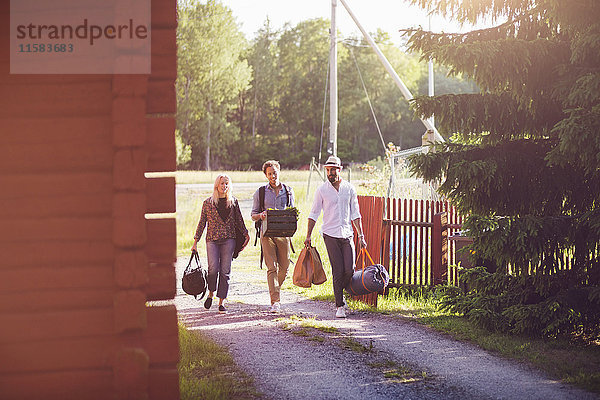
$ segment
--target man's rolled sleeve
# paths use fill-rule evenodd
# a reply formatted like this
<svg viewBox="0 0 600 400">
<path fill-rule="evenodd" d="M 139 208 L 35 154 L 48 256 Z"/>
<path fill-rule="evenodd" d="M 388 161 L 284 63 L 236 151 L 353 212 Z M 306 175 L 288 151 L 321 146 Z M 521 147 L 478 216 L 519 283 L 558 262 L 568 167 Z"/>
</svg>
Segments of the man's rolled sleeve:
<svg viewBox="0 0 600 400">
<path fill-rule="evenodd" d="M 322 209 L 322 200 L 321 193 L 319 189 L 317 189 L 311 210 L 307 218 L 317 221 L 321 213 Z"/>
<path fill-rule="evenodd" d="M 356 191 L 353 187 L 351 192 L 350 211 L 350 218 L 352 221 L 357 219 L 361 217 L 358 200 Z"/>
</svg>

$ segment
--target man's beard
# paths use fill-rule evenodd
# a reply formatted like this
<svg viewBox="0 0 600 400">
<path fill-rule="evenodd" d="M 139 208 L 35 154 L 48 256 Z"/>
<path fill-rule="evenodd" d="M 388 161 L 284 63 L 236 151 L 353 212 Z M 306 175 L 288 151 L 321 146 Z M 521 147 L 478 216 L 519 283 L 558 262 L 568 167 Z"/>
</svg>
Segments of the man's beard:
<svg viewBox="0 0 600 400">
<path fill-rule="evenodd" d="M 337 180 L 337 175 L 329 175 L 327 176 L 329 181 L 331 182 L 329 183 L 335 183 Z"/>
</svg>

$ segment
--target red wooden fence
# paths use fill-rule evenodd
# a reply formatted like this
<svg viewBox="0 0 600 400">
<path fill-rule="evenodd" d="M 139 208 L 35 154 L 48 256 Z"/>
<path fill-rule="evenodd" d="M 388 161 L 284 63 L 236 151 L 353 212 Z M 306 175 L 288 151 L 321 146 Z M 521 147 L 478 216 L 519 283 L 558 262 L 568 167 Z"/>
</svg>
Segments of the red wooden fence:
<svg viewBox="0 0 600 400">
<path fill-rule="evenodd" d="M 360 210 L 362 218 L 363 231 L 367 245 L 367 250 L 374 261 L 380 260 L 382 256 L 382 233 L 384 205 L 385 198 L 369 196 L 358 196 Z M 377 292 L 362 296 L 352 296 L 354 298 L 376 307 L 377 303 Z M 355 242 L 357 255 L 360 249 L 357 238 L 355 235 Z"/>
<path fill-rule="evenodd" d="M 462 225 L 462 216 L 446 201 L 438 201 L 403 199 L 387 199 L 368 196 L 359 196 L 359 203 L 369 252 L 375 261 L 379 262 L 387 268 L 390 274 L 390 286 L 413 285 L 422 285 L 426 286 L 444 283 L 457 284 L 458 279 L 454 265 L 458 263 L 455 251 L 455 240 L 448 240 Z M 370 299 L 367 303 L 375 305 L 376 301 Z"/>
</svg>

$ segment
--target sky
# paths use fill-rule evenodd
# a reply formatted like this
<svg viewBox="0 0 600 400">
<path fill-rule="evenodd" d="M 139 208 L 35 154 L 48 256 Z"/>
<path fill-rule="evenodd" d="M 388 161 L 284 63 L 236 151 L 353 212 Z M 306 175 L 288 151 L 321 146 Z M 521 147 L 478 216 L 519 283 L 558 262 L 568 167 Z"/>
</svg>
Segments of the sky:
<svg viewBox="0 0 600 400">
<path fill-rule="evenodd" d="M 321 17 L 327 19 L 331 19 L 331 0 L 222 0 L 222 3 L 232 9 L 233 13 L 247 38 L 252 39 L 261 27 L 268 16 L 274 28 L 281 28 L 287 21 L 293 26 L 304 20 Z M 401 44 L 401 35 L 399 30 L 419 26 L 429 30 L 430 19 L 425 11 L 402 0 L 346 0 L 346 2 L 364 28 L 370 33 L 374 32 L 379 28 L 389 33 L 394 43 Z M 337 0 L 337 27 L 343 36 L 359 36 L 360 32 L 345 9 L 342 3 Z M 445 19 L 440 16 L 431 16 L 431 30 L 438 32 L 464 32 L 473 28 L 461 28 L 459 24 Z"/>
</svg>

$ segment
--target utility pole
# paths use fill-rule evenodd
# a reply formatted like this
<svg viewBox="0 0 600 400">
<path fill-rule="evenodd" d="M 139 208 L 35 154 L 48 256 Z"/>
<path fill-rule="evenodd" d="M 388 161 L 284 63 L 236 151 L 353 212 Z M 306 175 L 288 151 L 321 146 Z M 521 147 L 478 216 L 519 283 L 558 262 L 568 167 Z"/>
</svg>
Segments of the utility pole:
<svg viewBox="0 0 600 400">
<path fill-rule="evenodd" d="M 330 117 L 330 125 L 329 140 L 327 148 L 327 152 L 331 155 L 337 156 L 337 138 L 338 116 L 337 69 L 337 33 L 336 24 L 337 0 L 331 0 L 331 17 L 330 40 Z"/>
<path fill-rule="evenodd" d="M 401 92 L 407 100 L 412 100 L 413 96 L 409 90 L 400 78 L 385 56 L 383 54 L 372 38 L 362 26 L 350 8 L 345 0 L 340 0 L 340 1 L 367 41 L 378 57 L 380 61 L 399 88 Z M 430 120 L 421 118 L 423 125 L 429 130 L 433 131 L 435 139 L 435 141 L 444 142 L 443 138 L 439 133 Z"/>
</svg>

